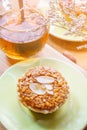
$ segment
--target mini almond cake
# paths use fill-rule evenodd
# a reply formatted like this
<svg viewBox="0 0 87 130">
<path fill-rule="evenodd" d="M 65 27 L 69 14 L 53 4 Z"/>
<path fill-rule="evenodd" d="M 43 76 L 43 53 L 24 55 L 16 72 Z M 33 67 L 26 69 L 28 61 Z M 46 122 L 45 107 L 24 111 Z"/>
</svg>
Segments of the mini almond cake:
<svg viewBox="0 0 87 130">
<path fill-rule="evenodd" d="M 68 96 L 69 92 L 69 88 L 67 83 L 60 73 L 54 69 L 46 66 L 40 66 L 33 68 L 29 70 L 29 71 L 25 73 L 23 77 L 21 77 L 18 81 L 18 91 L 19 101 L 26 107 L 36 112 L 46 114 L 51 113 L 55 111 L 61 106 L 64 104 Z"/>
</svg>

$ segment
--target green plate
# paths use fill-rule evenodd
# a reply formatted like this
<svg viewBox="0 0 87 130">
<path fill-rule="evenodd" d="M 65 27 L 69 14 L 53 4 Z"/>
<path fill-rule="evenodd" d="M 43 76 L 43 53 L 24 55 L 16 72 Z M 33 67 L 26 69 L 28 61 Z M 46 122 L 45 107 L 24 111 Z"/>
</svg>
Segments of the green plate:
<svg viewBox="0 0 87 130">
<path fill-rule="evenodd" d="M 59 60 L 46 58 L 38 58 L 36 59 L 32 59 L 25 61 L 19 63 L 14 65 L 5 72 L 0 78 L 0 120 L 8 130 L 82 130 L 85 126 L 87 123 L 87 105 L 86 101 L 87 97 L 87 80 L 83 74 L 76 69 L 69 65 Z M 41 66 L 39 65 L 44 65 L 52 67 L 61 72 L 67 81 L 70 87 L 70 95 L 68 99 L 64 105 L 59 109 L 55 112 L 51 114 L 46 115 L 35 113 L 31 111 L 27 111 L 27 110 L 22 108 L 19 103 L 18 101 L 17 88 L 17 81 L 19 77 L 20 77 L 27 71 L 32 67 L 37 66 Z"/>
<path fill-rule="evenodd" d="M 50 34 L 60 39 L 68 41 L 77 42 L 83 42 L 83 37 L 81 36 L 75 36 L 75 34 L 69 35 L 65 35 L 67 31 L 67 30 L 58 26 L 55 26 L 51 25 L 50 30 Z"/>
</svg>

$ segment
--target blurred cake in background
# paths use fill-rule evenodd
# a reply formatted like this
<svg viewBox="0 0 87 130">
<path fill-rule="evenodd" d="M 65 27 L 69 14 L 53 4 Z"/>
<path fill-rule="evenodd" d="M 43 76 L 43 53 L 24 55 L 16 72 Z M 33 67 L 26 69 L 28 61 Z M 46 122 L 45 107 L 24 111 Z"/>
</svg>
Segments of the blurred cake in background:
<svg viewBox="0 0 87 130">
<path fill-rule="evenodd" d="M 80 40 L 78 41 L 83 41 L 87 39 L 87 0 L 51 0 L 50 4 L 50 8 L 48 14 L 51 24 L 57 27 L 60 27 L 66 30 L 65 33 L 65 35 L 74 35 L 76 37 L 80 37 Z"/>
</svg>

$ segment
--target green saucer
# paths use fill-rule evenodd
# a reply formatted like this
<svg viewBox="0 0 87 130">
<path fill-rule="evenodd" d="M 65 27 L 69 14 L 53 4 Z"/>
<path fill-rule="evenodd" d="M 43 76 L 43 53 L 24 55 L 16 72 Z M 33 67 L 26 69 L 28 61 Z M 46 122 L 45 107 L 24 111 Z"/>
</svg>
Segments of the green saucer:
<svg viewBox="0 0 87 130">
<path fill-rule="evenodd" d="M 83 74 L 76 69 L 69 65 L 59 60 L 47 58 L 39 58 L 35 59 L 31 59 L 26 61 L 20 62 L 19 63 L 14 65 L 7 70 L 0 78 L 0 120 L 8 130 L 81 130 L 86 126 L 87 122 L 87 105 L 86 101 L 87 97 L 87 80 Z M 64 105 L 59 109 L 55 112 L 51 114 L 45 115 L 36 113 L 31 111 L 27 109 L 23 106 L 21 107 L 18 100 L 17 89 L 17 82 L 18 78 L 22 76 L 25 72 L 29 70 L 29 68 L 36 66 L 41 66 L 39 65 L 44 65 L 55 68 L 57 70 L 62 73 L 63 76 L 67 81 L 70 87 L 70 96 Z"/>
</svg>

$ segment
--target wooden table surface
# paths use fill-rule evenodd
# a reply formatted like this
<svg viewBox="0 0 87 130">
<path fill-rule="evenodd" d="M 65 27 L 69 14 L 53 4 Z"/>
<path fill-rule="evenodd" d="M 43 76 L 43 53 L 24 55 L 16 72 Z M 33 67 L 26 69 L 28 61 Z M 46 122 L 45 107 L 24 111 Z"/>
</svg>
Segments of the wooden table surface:
<svg viewBox="0 0 87 130">
<path fill-rule="evenodd" d="M 51 35 L 50 34 L 48 42 L 49 44 L 50 45 L 57 50 L 62 53 L 67 50 L 68 51 L 73 54 L 73 55 L 76 59 L 77 60 L 77 64 L 86 70 L 87 70 L 87 48 L 87 43 L 82 44 L 84 43 L 82 43 L 72 42 L 59 39 Z M 83 46 L 86 47 L 86 48 L 85 48 L 78 50 L 76 49 L 78 46 L 83 47 Z"/>
<path fill-rule="evenodd" d="M 74 67 L 78 69 L 80 70 L 78 71 L 81 71 L 87 78 L 87 72 L 83 69 L 77 65 L 75 64 L 71 61 L 65 57 L 59 52 L 52 48 L 51 46 L 47 45 L 46 45 L 40 53 L 36 56 L 34 57 L 51 57 L 59 59 L 64 61 L 68 63 L 69 64 L 70 64 Z M 1 50 L 0 53 L 0 75 L 11 66 L 17 62 L 17 61 L 12 60 L 5 56 L 5 55 Z M 1 123 L 0 128 L 0 130 L 6 130 L 2 125 Z M 85 130 L 87 130 L 86 128 Z"/>
</svg>

